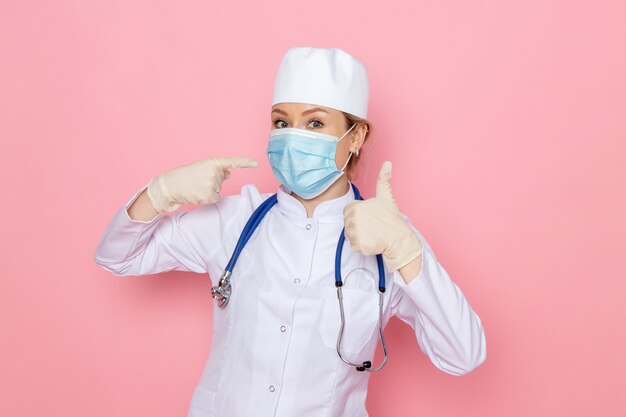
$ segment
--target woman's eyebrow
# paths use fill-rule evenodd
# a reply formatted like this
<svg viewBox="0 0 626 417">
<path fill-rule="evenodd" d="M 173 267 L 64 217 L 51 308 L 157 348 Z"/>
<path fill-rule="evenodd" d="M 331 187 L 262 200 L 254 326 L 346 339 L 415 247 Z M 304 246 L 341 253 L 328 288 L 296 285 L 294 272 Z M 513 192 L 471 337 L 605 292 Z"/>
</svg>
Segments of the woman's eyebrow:
<svg viewBox="0 0 626 417">
<path fill-rule="evenodd" d="M 305 115 L 313 112 L 320 111 L 327 113 L 329 112 L 319 107 L 314 107 L 316 108 L 312 108 L 303 112 L 302 115 Z M 288 113 L 280 109 L 277 108 L 272 110 L 272 113 L 275 113 L 274 112 L 282 114 L 286 116 L 288 115 Z"/>
<path fill-rule="evenodd" d="M 303 115 L 314 112 L 319 111 L 325 112 L 327 113 L 329 112 L 321 108 L 317 107 L 315 107 L 303 112 L 302 115 Z"/>
</svg>

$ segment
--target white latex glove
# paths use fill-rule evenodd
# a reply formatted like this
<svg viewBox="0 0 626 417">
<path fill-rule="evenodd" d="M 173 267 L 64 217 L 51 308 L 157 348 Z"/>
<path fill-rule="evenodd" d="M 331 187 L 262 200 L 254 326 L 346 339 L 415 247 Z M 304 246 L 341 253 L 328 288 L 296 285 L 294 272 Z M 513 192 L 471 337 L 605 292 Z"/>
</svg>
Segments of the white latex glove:
<svg viewBox="0 0 626 417">
<path fill-rule="evenodd" d="M 223 180 L 230 176 L 229 168 L 239 168 L 258 167 L 258 162 L 252 158 L 230 157 L 219 157 L 217 158 L 210 158 L 172 169 L 150 180 L 147 189 L 148 196 L 155 210 L 161 213 L 174 211 L 184 204 L 210 204 L 219 200 L 219 194 Z"/>
<path fill-rule="evenodd" d="M 392 194 L 390 182 L 392 165 L 390 161 L 385 161 L 382 166 L 378 177 L 375 197 L 364 200 L 356 200 L 346 205 L 344 209 L 345 235 L 350 242 L 352 249 L 367 255 L 374 255 L 382 253 L 384 262 L 389 271 L 396 271 L 418 257 L 422 252 L 422 246 L 418 237 L 404 219 Z"/>
</svg>

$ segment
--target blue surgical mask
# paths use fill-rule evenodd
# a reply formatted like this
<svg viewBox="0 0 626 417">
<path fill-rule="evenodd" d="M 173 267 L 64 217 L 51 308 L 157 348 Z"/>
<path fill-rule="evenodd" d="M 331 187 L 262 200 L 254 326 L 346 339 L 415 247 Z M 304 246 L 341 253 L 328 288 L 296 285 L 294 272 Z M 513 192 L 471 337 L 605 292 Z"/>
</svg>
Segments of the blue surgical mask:
<svg viewBox="0 0 626 417">
<path fill-rule="evenodd" d="M 269 134 L 269 141 L 267 149 L 267 154 L 275 176 L 288 189 L 303 198 L 310 199 L 320 195 L 342 176 L 352 154 L 350 154 L 341 170 L 337 169 L 335 161 L 336 149 L 338 142 L 345 137 L 356 124 L 353 124 L 340 138 L 336 136 L 298 128 L 283 128 L 271 130 Z"/>
</svg>

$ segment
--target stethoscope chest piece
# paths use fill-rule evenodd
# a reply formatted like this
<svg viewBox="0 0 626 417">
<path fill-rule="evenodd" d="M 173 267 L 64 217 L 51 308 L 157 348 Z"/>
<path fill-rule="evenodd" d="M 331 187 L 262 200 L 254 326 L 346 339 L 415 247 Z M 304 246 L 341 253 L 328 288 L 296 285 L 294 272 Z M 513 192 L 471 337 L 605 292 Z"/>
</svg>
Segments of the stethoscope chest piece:
<svg viewBox="0 0 626 417">
<path fill-rule="evenodd" d="M 232 292 L 232 286 L 230 278 L 238 258 L 246 244 L 267 212 L 277 203 L 277 193 L 268 198 L 262 203 L 257 208 L 250 217 L 244 227 L 238 240 L 232 255 L 217 285 L 212 287 L 210 292 L 212 296 L 218 303 L 218 307 L 224 309 L 230 300 Z"/>
<path fill-rule="evenodd" d="M 230 283 L 230 279 L 231 271 L 224 271 L 218 283 L 218 285 L 211 288 L 211 294 L 213 299 L 217 300 L 219 308 L 225 308 L 229 301 L 232 291 L 232 284 Z"/>
</svg>

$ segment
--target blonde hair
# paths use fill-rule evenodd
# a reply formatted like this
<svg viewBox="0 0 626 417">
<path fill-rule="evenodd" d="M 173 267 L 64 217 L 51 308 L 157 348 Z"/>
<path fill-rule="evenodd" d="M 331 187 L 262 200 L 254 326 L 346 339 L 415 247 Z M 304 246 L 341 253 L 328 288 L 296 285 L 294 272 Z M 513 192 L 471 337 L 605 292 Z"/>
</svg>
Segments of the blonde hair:
<svg viewBox="0 0 626 417">
<path fill-rule="evenodd" d="M 346 129 L 350 128 L 353 124 L 357 124 L 355 131 L 359 124 L 364 124 L 366 127 L 366 131 L 363 143 L 359 150 L 359 154 L 358 158 L 355 153 L 351 157 L 345 170 L 347 176 L 350 181 L 353 181 L 356 177 L 356 171 L 358 162 L 362 157 L 363 153 L 362 149 L 365 145 L 372 131 L 372 124 L 367 120 L 356 116 L 346 112 L 342 112 L 346 120 Z"/>
</svg>

